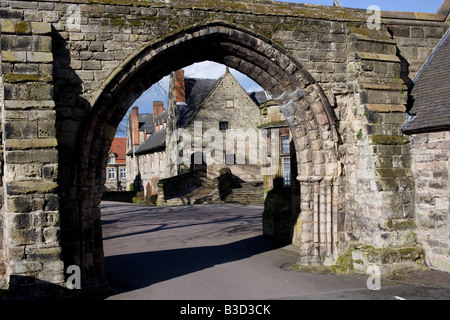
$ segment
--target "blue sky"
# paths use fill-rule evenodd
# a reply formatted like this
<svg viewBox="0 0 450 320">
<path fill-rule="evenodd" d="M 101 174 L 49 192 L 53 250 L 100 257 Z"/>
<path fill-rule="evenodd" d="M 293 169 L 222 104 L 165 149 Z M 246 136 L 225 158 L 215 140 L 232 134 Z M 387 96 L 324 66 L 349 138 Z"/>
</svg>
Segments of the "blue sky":
<svg viewBox="0 0 450 320">
<path fill-rule="evenodd" d="M 422 12 L 435 13 L 439 8 L 443 2 L 443 0 L 339 0 L 343 7 L 358 8 L 365 9 L 372 5 L 378 5 L 382 10 L 393 11 L 401 11 Z M 306 3 L 322 5 L 333 5 L 334 0 L 299 0 L 295 1 L 286 1 L 284 2 L 301 3 Z"/>
<path fill-rule="evenodd" d="M 381 10 L 394 11 L 426 12 L 431 13 L 436 13 L 444 0 L 339 0 L 343 7 L 348 7 L 365 9 L 372 5 L 378 5 Z M 138 105 L 140 113 L 153 113 L 153 101 L 164 101 L 167 109 L 167 94 L 169 79 L 170 78 L 166 77 L 161 80 L 159 84 L 152 87 L 146 92 L 132 105 Z M 201 78 L 218 78 L 224 74 L 226 67 L 212 62 L 204 62 L 184 68 L 186 77 Z M 231 69 L 232 73 L 245 89 L 249 92 L 262 90 L 257 84 L 247 77 L 235 70 Z M 296 0 L 284 2 L 301 3 L 305 3 L 321 5 L 333 5 L 334 0 Z"/>
</svg>

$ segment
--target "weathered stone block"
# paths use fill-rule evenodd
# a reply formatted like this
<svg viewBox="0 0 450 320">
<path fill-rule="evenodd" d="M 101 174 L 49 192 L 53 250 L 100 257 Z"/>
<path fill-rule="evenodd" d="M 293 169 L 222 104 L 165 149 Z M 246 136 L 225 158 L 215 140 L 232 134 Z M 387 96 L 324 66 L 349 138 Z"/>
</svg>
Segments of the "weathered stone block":
<svg viewBox="0 0 450 320">
<path fill-rule="evenodd" d="M 55 164 L 50 164 L 48 165 L 44 165 L 42 169 L 42 177 L 45 179 L 50 179 L 48 180 L 56 179 L 57 173 L 57 165 Z"/>
<path fill-rule="evenodd" d="M 3 19 L 0 21 L 0 25 L 2 34 L 15 33 L 15 22 L 9 20 Z"/>
<path fill-rule="evenodd" d="M 29 22 L 25 21 L 19 21 L 21 22 L 16 22 L 15 29 L 15 33 L 18 35 L 31 34 L 31 25 Z"/>
<path fill-rule="evenodd" d="M 45 74 L 25 74 L 9 73 L 4 75 L 4 81 L 8 83 L 14 83 L 35 82 L 51 82 L 53 78 L 52 77 L 51 75 Z"/>
<path fill-rule="evenodd" d="M 55 106 L 55 102 L 52 100 L 40 100 L 40 101 L 25 99 L 22 99 L 18 100 L 13 100 L 5 101 L 5 108 L 8 110 L 19 110 L 40 109 L 53 109 Z"/>
<path fill-rule="evenodd" d="M 34 100 L 44 100 L 48 101 L 49 100 L 53 100 L 53 95 L 54 93 L 52 84 L 45 84 L 41 83 L 37 84 L 32 83 L 31 85 L 30 83 L 30 90 L 29 99 Z"/>
<path fill-rule="evenodd" d="M 33 35 L 34 34 L 49 34 L 52 32 L 50 23 L 42 22 L 31 22 L 31 27 Z M 42 6 L 42 3 L 41 4 Z"/>
<path fill-rule="evenodd" d="M 15 246 L 20 246 L 33 245 L 41 243 L 42 237 L 42 231 L 39 229 L 30 228 L 32 229 L 15 229 L 9 230 L 9 239 L 10 245 Z M 23 250 L 22 248 L 22 252 L 23 254 Z"/>
<path fill-rule="evenodd" d="M 10 271 L 12 274 L 16 275 L 25 274 L 23 275 L 35 273 L 40 271 L 43 269 L 43 265 L 41 262 L 23 261 L 14 262 L 10 267 Z"/>
<path fill-rule="evenodd" d="M 3 19 L 22 20 L 23 18 L 23 10 L 15 10 L 8 8 L 6 9 L 0 9 L 0 18 Z"/>
<path fill-rule="evenodd" d="M 41 210 L 45 209 L 44 208 L 44 198 L 42 197 L 28 197 L 20 196 L 18 197 L 9 197 L 7 200 L 8 206 L 8 210 L 12 212 L 23 213 Z M 27 228 L 29 227 L 21 227 L 21 229 Z"/>
<path fill-rule="evenodd" d="M 59 239 L 60 229 L 58 228 L 46 228 L 43 230 L 43 234 L 44 242 L 47 243 L 57 243 Z M 57 257 L 55 254 L 55 258 Z M 59 253 L 58 256 L 60 255 Z M 53 257 L 49 257 L 51 258 Z M 48 259 L 50 260 L 52 259 Z"/>
<path fill-rule="evenodd" d="M 34 121 L 17 121 L 13 122 L 6 122 L 4 132 L 6 139 L 32 139 L 37 137 L 37 123 Z"/>
<path fill-rule="evenodd" d="M 410 175 L 408 171 L 408 169 L 398 168 L 386 168 L 382 169 L 376 169 L 376 171 L 377 175 L 381 178 L 397 178 L 404 177 L 408 175 Z"/>
<path fill-rule="evenodd" d="M 100 70 L 102 69 L 102 65 L 101 61 L 90 60 L 88 61 L 84 61 L 82 67 L 85 70 Z"/>
<path fill-rule="evenodd" d="M 26 54 L 28 54 L 24 51 L 2 51 L 1 53 L 2 57 L 2 61 L 7 62 L 26 62 L 27 60 Z"/>
<path fill-rule="evenodd" d="M 49 246 L 47 247 L 43 246 L 39 246 L 41 247 L 28 247 L 26 250 L 27 260 L 36 261 L 44 261 L 42 262 L 48 261 L 50 262 L 61 259 L 61 249 L 58 245 L 58 247 Z"/>
<path fill-rule="evenodd" d="M 406 137 L 404 136 L 381 135 L 380 135 L 374 135 L 369 137 L 370 140 L 372 144 L 381 145 L 402 145 L 407 143 L 408 141 Z"/>
<path fill-rule="evenodd" d="M 18 181 L 10 182 L 6 184 L 6 190 L 9 195 L 19 195 L 35 193 L 51 193 L 55 191 L 57 187 L 57 183 L 50 181 L 38 180 L 40 181 L 32 180 L 30 181 Z"/>
<path fill-rule="evenodd" d="M 50 211 L 50 209 L 46 209 L 46 211 L 41 212 L 37 214 L 36 221 L 36 225 L 44 228 L 53 227 L 59 227 L 60 223 L 60 213 L 57 211 Z M 48 200 L 50 195 L 45 195 L 46 202 Z"/>
<path fill-rule="evenodd" d="M 45 52 L 51 53 L 52 47 L 52 38 L 47 36 L 33 36 L 32 41 L 32 48 L 34 52 L 46 53 Z M 30 54 L 29 58 L 29 62 L 48 62 L 50 57 L 49 55 L 45 56 L 45 55 L 40 59 L 39 60 L 37 55 L 31 56 Z M 53 54 L 52 57 L 53 59 Z"/>
<path fill-rule="evenodd" d="M 416 228 L 416 224 L 414 220 L 412 219 L 401 219 L 397 220 L 387 220 L 385 223 L 385 227 L 390 230 L 398 231 L 399 230 L 414 229 Z"/>
<path fill-rule="evenodd" d="M 38 137 L 41 138 L 52 138 L 56 136 L 56 129 L 54 121 L 40 121 L 38 124 Z M 46 140 L 50 143 L 58 143 L 53 139 L 44 139 Z"/>
<path fill-rule="evenodd" d="M 56 147 L 58 144 L 56 139 L 8 139 L 5 143 L 5 148 L 8 150 L 24 150 L 44 148 L 49 148 Z"/>
<path fill-rule="evenodd" d="M 1 46 L 2 50 L 11 51 L 31 51 L 32 49 L 32 37 L 30 36 L 21 36 L 19 37 L 15 35 L 2 35 L 1 42 Z"/>
<path fill-rule="evenodd" d="M 27 52 L 27 60 L 28 62 L 37 63 L 52 63 L 53 61 L 53 53 L 51 52 Z M 48 43 L 45 43 L 41 44 L 37 44 L 37 46 L 40 46 L 44 48 L 42 49 L 48 49 L 46 48 L 50 45 Z"/>
<path fill-rule="evenodd" d="M 25 213 L 21 213 L 23 214 L 16 214 L 9 218 L 11 221 L 11 227 L 15 229 L 29 229 L 33 227 L 33 219 L 31 214 Z"/>
<path fill-rule="evenodd" d="M 399 186 L 398 183 L 397 179 L 391 178 L 381 178 L 376 181 L 378 191 L 398 191 Z"/>
</svg>

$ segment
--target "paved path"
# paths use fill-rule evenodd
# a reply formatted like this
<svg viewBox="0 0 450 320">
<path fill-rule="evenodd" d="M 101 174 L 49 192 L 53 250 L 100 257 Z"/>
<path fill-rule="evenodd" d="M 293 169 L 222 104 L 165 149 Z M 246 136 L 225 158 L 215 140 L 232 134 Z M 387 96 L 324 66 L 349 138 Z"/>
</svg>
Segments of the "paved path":
<svg viewBox="0 0 450 320">
<path fill-rule="evenodd" d="M 261 223 L 262 206 L 246 205 L 204 205 L 158 208 L 108 202 L 103 202 L 102 207 L 105 260 L 105 268 L 111 284 L 117 291 L 107 299 L 116 300 L 208 300 L 329 299 L 394 299 L 398 297 L 408 299 L 450 299 L 450 290 L 421 288 L 383 282 L 381 291 L 368 290 L 366 284 L 367 277 L 354 275 L 350 276 L 327 274 L 311 274 L 287 270 L 285 266 L 294 263 L 297 257 L 296 251 L 292 247 L 262 236 Z"/>
</svg>

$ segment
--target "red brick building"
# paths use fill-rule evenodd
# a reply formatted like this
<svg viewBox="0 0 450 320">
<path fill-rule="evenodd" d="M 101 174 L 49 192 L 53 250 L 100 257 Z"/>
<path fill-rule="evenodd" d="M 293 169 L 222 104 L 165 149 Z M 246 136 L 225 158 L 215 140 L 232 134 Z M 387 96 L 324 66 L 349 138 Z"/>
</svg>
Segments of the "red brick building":
<svg viewBox="0 0 450 320">
<path fill-rule="evenodd" d="M 108 161 L 106 171 L 106 181 L 105 185 L 109 191 L 117 191 L 126 190 L 126 180 L 127 176 L 126 163 L 126 138 L 115 138 L 111 146 L 108 157 Z"/>
</svg>

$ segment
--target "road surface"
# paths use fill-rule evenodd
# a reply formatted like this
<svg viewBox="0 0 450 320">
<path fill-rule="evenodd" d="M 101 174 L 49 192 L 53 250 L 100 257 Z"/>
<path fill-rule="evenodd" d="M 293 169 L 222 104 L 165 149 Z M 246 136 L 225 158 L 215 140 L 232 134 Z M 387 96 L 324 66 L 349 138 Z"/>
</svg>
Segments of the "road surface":
<svg viewBox="0 0 450 320">
<path fill-rule="evenodd" d="M 205 205 L 170 207 L 152 207 L 110 202 L 102 202 L 102 213 L 105 259 L 105 270 L 109 280 L 115 291 L 106 299 L 111 300 L 269 300 L 273 299 L 290 300 L 330 300 L 346 299 L 357 300 L 450 299 L 450 290 L 427 288 L 421 288 L 383 282 L 380 291 L 374 291 L 367 288 L 367 275 L 355 275 L 313 274 L 289 270 L 287 266 L 292 265 L 297 259 L 296 248 L 263 236 L 261 222 L 263 207 L 252 205 Z"/>
</svg>

